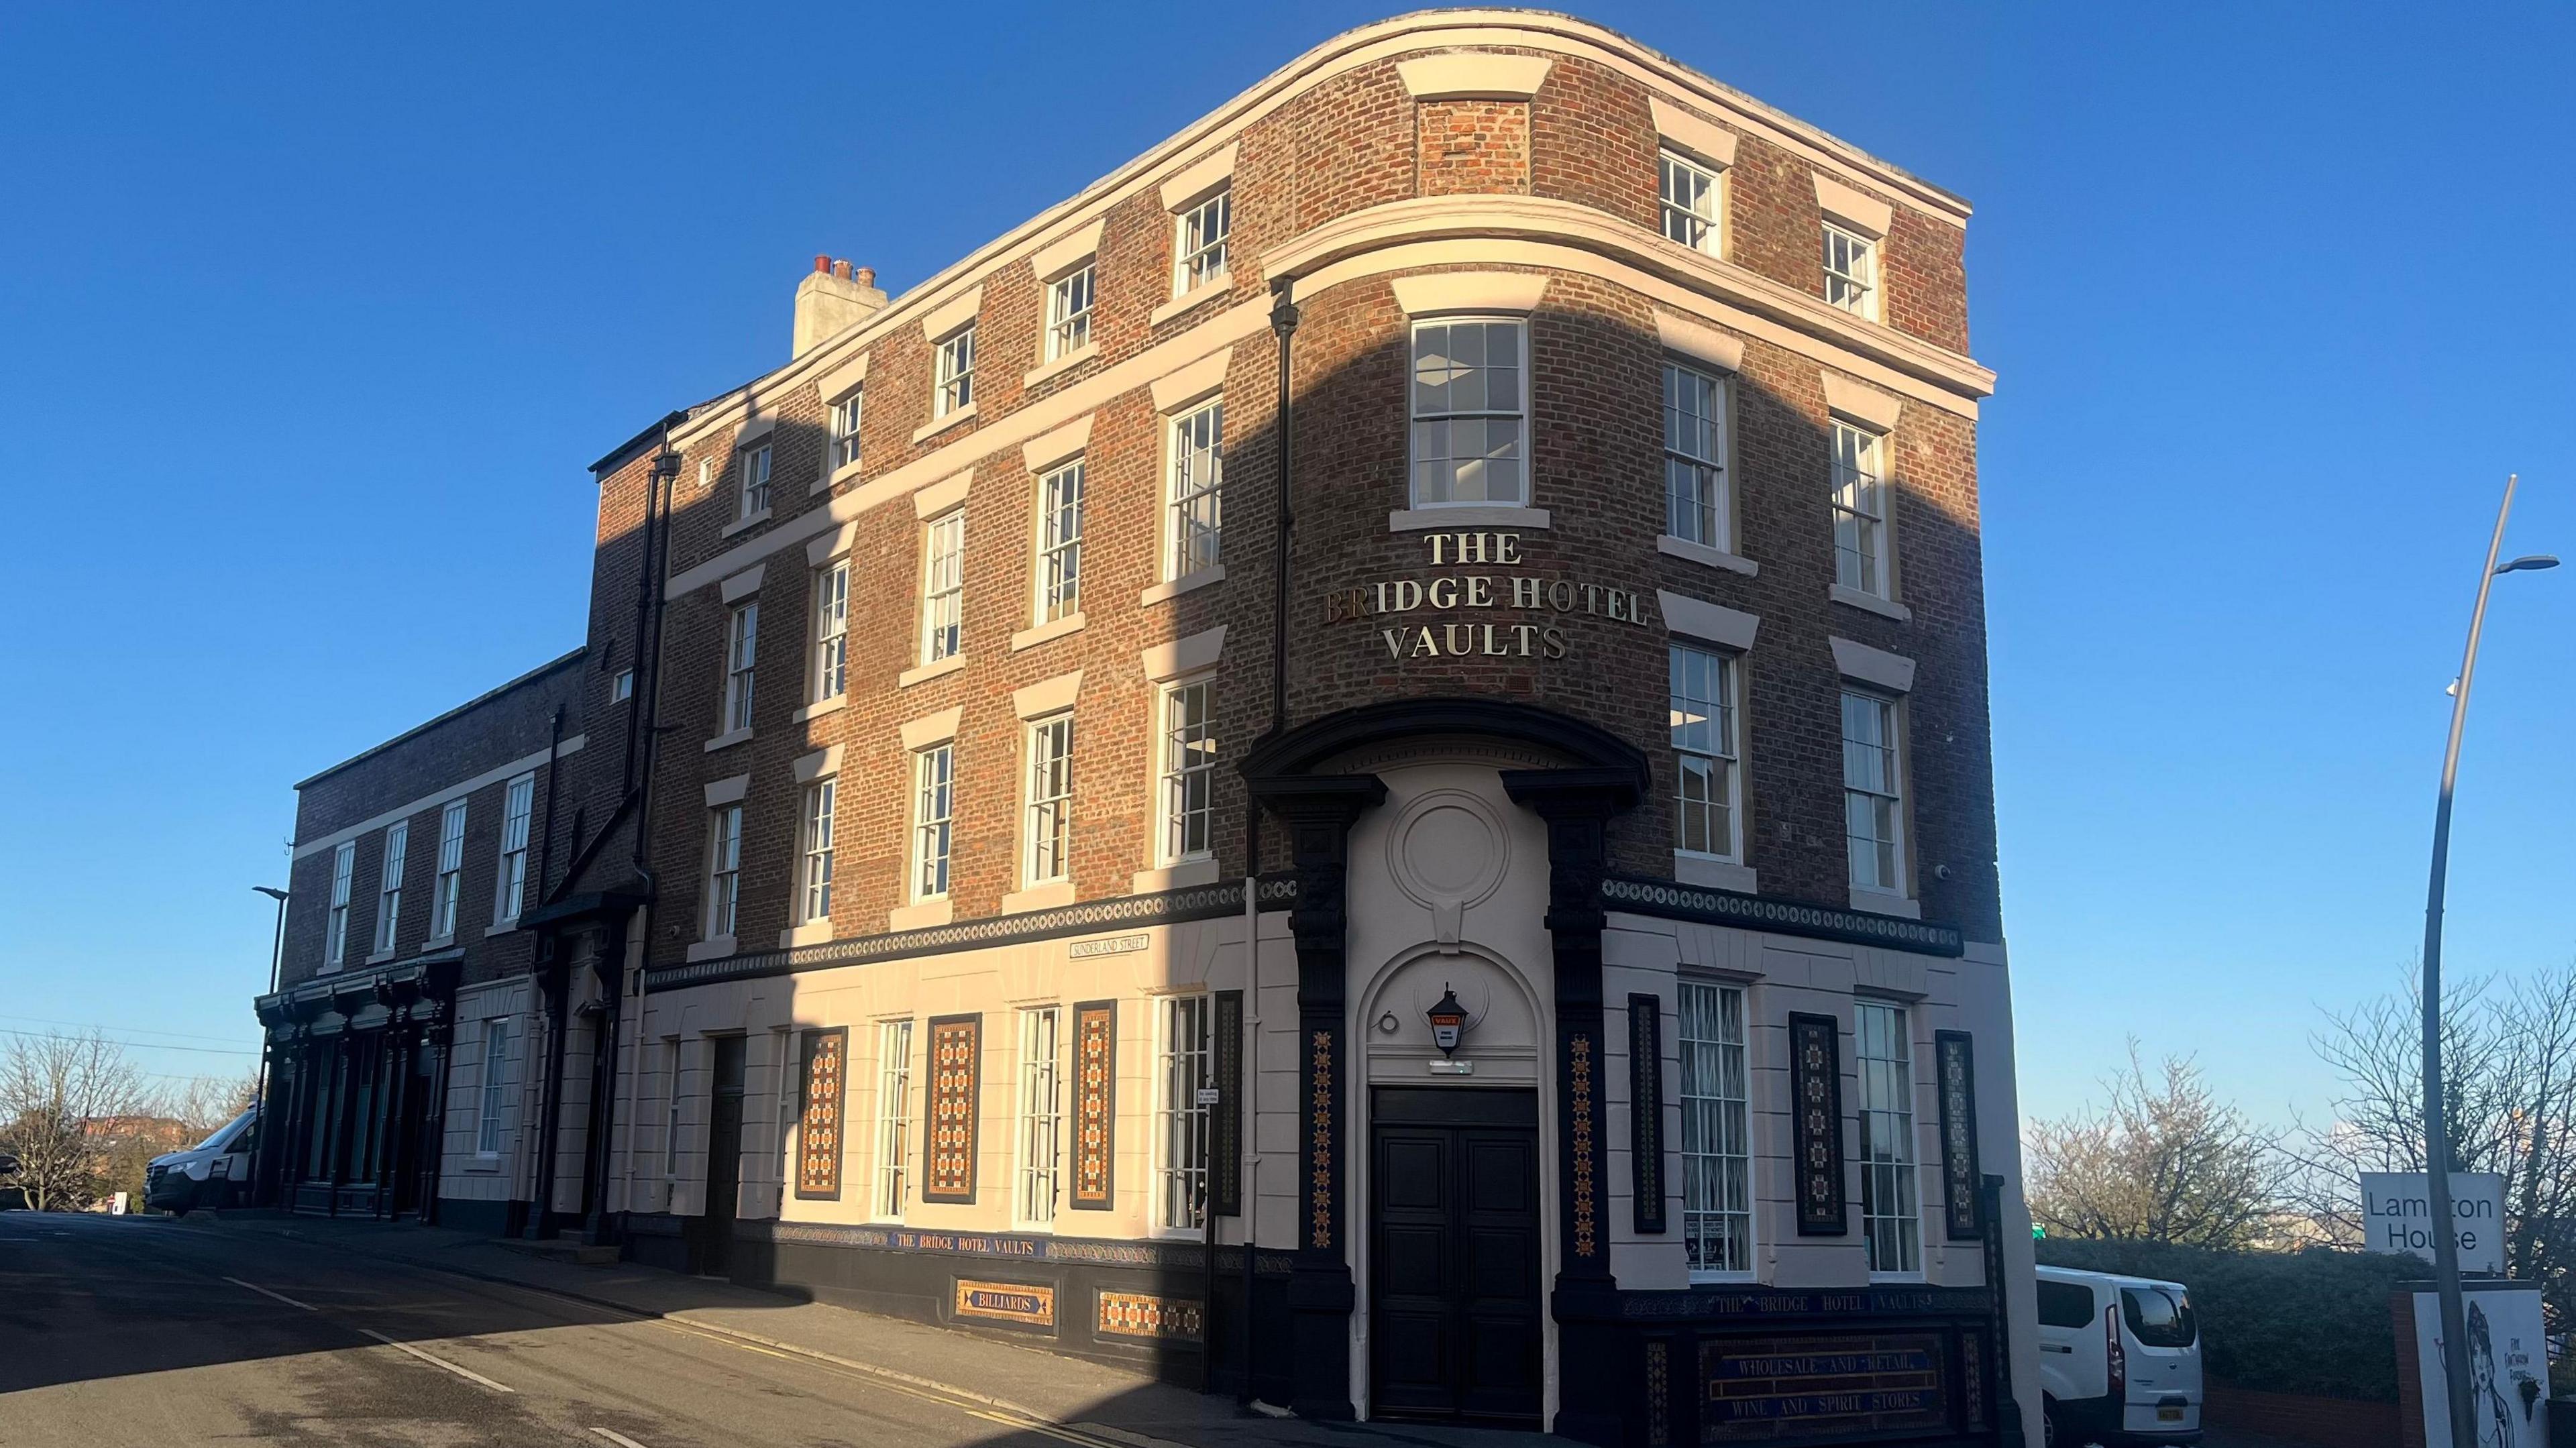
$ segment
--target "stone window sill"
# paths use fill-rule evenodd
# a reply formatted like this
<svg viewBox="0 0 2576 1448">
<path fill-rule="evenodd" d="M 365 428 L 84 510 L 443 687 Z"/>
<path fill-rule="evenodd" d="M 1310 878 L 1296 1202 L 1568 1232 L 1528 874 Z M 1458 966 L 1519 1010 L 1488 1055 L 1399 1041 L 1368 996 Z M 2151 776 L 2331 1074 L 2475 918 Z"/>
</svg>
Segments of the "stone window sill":
<svg viewBox="0 0 2576 1448">
<path fill-rule="evenodd" d="M 691 963 L 730 956 L 737 952 L 737 939 L 730 934 L 696 942 L 687 947 L 686 960 Z"/>
<path fill-rule="evenodd" d="M 829 492 L 841 484 L 857 480 L 864 467 L 865 458 L 857 458 L 828 471 L 826 475 L 813 484 L 810 490 L 812 495 L 821 495 Z"/>
<path fill-rule="evenodd" d="M 1392 511 L 1389 515 L 1389 531 L 1397 532 L 1485 528 L 1509 528 L 1544 530 L 1551 526 L 1551 513 L 1545 509 L 1513 505 L 1477 504 L 1447 504 Z"/>
<path fill-rule="evenodd" d="M 768 522 L 772 516 L 772 510 L 765 507 L 748 516 L 740 518 L 723 526 L 719 531 L 719 538 L 728 538 Z"/>
<path fill-rule="evenodd" d="M 898 687 L 905 688 L 958 671 L 964 667 L 967 657 L 963 652 L 904 671 L 898 677 Z"/>
<path fill-rule="evenodd" d="M 1657 548 L 1660 553 L 1705 566 L 1735 572 L 1749 577 L 1758 575 L 1758 564 L 1729 551 L 1682 539 L 1669 534 L 1658 537 Z"/>
<path fill-rule="evenodd" d="M 1921 919 L 1921 907 L 1918 901 L 1906 896 L 1857 886 L 1850 888 L 1849 902 L 1852 909 L 1865 912 L 1917 920 Z"/>
<path fill-rule="evenodd" d="M 497 923 L 487 929 L 485 933 L 487 939 L 516 933 L 520 927 L 515 918 L 508 921 Z"/>
<path fill-rule="evenodd" d="M 1026 374 L 1023 380 L 1024 387 L 1032 388 L 1097 357 L 1098 347 L 1096 342 L 1087 342 L 1082 346 L 1040 365 Z"/>
<path fill-rule="evenodd" d="M 1074 885 L 1069 879 L 1034 886 L 1004 895 L 1001 904 L 1001 912 L 1007 914 L 1052 908 L 1073 903 L 1075 898 Z"/>
<path fill-rule="evenodd" d="M 848 697 L 845 693 L 816 701 L 800 708 L 792 713 L 790 717 L 792 723 L 802 723 L 839 711 L 847 706 Z"/>
<path fill-rule="evenodd" d="M 753 731 L 749 728 L 742 728 L 721 734 L 705 742 L 703 746 L 703 752 L 712 753 L 750 740 L 753 736 Z"/>
<path fill-rule="evenodd" d="M 453 932 L 447 935 L 432 937 L 424 940 L 421 945 L 422 954 L 451 946 L 456 942 Z"/>
<path fill-rule="evenodd" d="M 1140 595 L 1140 607 L 1151 607 L 1186 593 L 1223 581 L 1226 576 L 1225 566 L 1220 562 L 1179 578 L 1149 586 Z"/>
<path fill-rule="evenodd" d="M 1010 646 L 1013 652 L 1024 650 L 1081 630 L 1085 625 L 1085 615 L 1077 611 L 1049 622 L 1014 633 Z"/>
<path fill-rule="evenodd" d="M 779 947 L 785 949 L 827 943 L 835 939 L 833 924 L 828 919 L 790 927 L 780 933 Z"/>
<path fill-rule="evenodd" d="M 364 959 L 363 965 L 371 967 L 387 963 L 394 959 L 396 952 L 391 949 L 371 954 Z"/>
<path fill-rule="evenodd" d="M 1230 273 L 1216 276 L 1203 281 L 1200 286 L 1155 308 L 1149 318 L 1149 327 L 1156 327 L 1232 290 Z"/>
<path fill-rule="evenodd" d="M 915 445 L 974 418 L 979 404 L 971 402 L 963 407 L 933 420 L 913 433 L 911 440 Z"/>
<path fill-rule="evenodd" d="M 1834 602 L 1903 622 L 1910 622 L 1912 616 L 1910 608 L 1901 603 L 1835 583 L 1830 589 L 1830 598 Z"/>
<path fill-rule="evenodd" d="M 1131 879 L 1131 893 L 1142 894 L 1213 884 L 1218 878 L 1216 861 L 1212 858 L 1201 858 L 1135 872 Z"/>
<path fill-rule="evenodd" d="M 1682 883 L 1726 890 L 1747 895 L 1758 894 L 1758 873 L 1751 867 L 1710 857 L 1676 850 L 1673 857 L 1674 878 Z"/>
<path fill-rule="evenodd" d="M 953 903 L 945 896 L 895 908 L 889 912 L 888 931 L 901 931 L 928 928 L 949 924 L 953 918 Z"/>
</svg>

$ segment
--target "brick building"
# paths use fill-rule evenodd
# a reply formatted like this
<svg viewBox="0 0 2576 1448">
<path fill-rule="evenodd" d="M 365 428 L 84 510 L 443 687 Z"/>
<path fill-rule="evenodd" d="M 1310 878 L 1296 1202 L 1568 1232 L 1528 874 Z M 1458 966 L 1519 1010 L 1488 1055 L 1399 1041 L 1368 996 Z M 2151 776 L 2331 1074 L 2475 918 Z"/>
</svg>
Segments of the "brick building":
<svg viewBox="0 0 2576 1448">
<path fill-rule="evenodd" d="M 605 458 L 587 680 L 632 677 L 613 752 L 593 724 L 569 862 L 530 917 L 558 1104 L 538 1217 L 621 1230 L 631 1256 L 1211 1379 L 1311 1415 L 1538 1425 L 1601 1444 L 1823 1435 L 1917 1444 L 2037 1439 L 2038 1384 L 1992 800 L 1974 426 L 1993 375 L 1966 355 L 1964 201 L 1618 35 L 1551 13 L 1471 10 L 1406 16 L 1331 39 L 1102 180 L 892 299 L 866 270 L 824 257 L 798 290 L 786 364 L 655 424 Z M 459 1047 L 451 1101 L 478 1089 Z"/>
</svg>

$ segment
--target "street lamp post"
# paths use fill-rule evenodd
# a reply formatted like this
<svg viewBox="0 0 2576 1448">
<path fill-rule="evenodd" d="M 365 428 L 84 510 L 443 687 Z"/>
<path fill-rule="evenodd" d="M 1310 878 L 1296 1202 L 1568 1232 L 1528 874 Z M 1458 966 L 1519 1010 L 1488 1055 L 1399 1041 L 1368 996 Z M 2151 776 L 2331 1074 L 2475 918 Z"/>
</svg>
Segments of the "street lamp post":
<svg viewBox="0 0 2576 1448">
<path fill-rule="evenodd" d="M 2441 1053 L 2441 947 L 2448 850 L 2455 781 L 2473 675 L 2491 583 L 2499 574 L 2553 568 L 2560 560 L 2550 555 L 2525 555 L 2500 564 L 2498 560 L 2518 478 L 2509 476 L 2478 588 L 2462 664 L 2454 690 L 2454 702 L 2435 820 L 2423 953 L 2422 1030 L 2424 1113 L 2429 1208 L 2432 1219 L 2444 1373 L 2452 1448 L 2472 1448 L 2477 1442 L 2466 1346 L 2465 1320 L 2449 1177 L 2451 1150 L 2446 1128 Z"/>
</svg>

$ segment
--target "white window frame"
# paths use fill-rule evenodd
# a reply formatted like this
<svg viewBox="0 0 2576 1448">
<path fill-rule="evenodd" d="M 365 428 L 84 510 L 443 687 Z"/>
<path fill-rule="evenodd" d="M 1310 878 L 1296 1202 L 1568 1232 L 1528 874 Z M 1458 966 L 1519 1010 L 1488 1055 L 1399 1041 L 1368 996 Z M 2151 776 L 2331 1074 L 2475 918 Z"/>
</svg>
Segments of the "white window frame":
<svg viewBox="0 0 2576 1448">
<path fill-rule="evenodd" d="M 1214 1084 L 1213 996 L 1197 994 L 1164 996 L 1157 1002 L 1154 1230 L 1161 1236 L 1202 1232 L 1211 1155 L 1209 1109 L 1196 1103 L 1196 1088 Z"/>
<path fill-rule="evenodd" d="M 1734 863 L 1742 860 L 1741 773 L 1741 660 L 1739 656 L 1674 639 L 1668 642 L 1668 711 L 1675 762 L 1675 850 L 1682 854 Z M 1694 778 L 1706 781 L 1703 793 L 1693 794 Z M 1693 669 L 1703 664 L 1702 679 L 1691 678 Z M 1702 828 L 1693 831 L 1693 814 Z"/>
<path fill-rule="evenodd" d="M 755 700 L 759 602 L 755 597 L 732 608 L 727 624 L 722 733 L 742 733 L 751 730 Z"/>
<path fill-rule="evenodd" d="M 1214 676 L 1206 675 L 1167 683 L 1157 693 L 1158 747 L 1156 764 L 1158 836 L 1157 863 L 1164 866 L 1212 858 L 1216 761 Z M 1195 723 L 1186 717 L 1193 695 L 1198 703 Z"/>
<path fill-rule="evenodd" d="M 706 896 L 703 911 L 701 939 L 712 940 L 735 936 L 738 923 L 742 833 L 744 808 L 739 802 L 716 807 L 710 811 L 707 865 Z"/>
<path fill-rule="evenodd" d="M 1723 552 L 1734 552 L 1730 451 L 1731 389 L 1725 376 L 1667 357 L 1663 369 L 1663 426 L 1667 531 L 1673 537 Z"/>
<path fill-rule="evenodd" d="M 1738 983 L 1686 977 L 1678 982 L 1676 1022 L 1680 1047 L 1678 1082 L 1681 1109 L 1682 1237 L 1691 1281 L 1753 1280 L 1756 1243 L 1750 1136 L 1749 992 Z"/>
<path fill-rule="evenodd" d="M 1043 361 L 1052 362 L 1090 345 L 1092 314 L 1096 298 L 1096 260 L 1088 260 L 1048 282 L 1047 312 Z"/>
<path fill-rule="evenodd" d="M 864 385 L 849 391 L 832 404 L 830 419 L 830 453 L 831 467 L 834 472 L 859 462 L 861 455 L 861 428 L 864 421 Z"/>
<path fill-rule="evenodd" d="M 847 640 L 851 561 L 843 557 L 813 572 L 813 650 L 808 686 L 810 703 L 818 703 L 844 695 L 847 683 Z"/>
<path fill-rule="evenodd" d="M 398 938 L 399 913 L 403 891 L 403 879 L 407 866 L 408 820 L 396 822 L 386 828 L 382 849 L 378 900 L 372 953 L 379 956 L 390 954 L 395 950 Z"/>
<path fill-rule="evenodd" d="M 1527 317 L 1467 314 L 1420 319 L 1411 325 L 1408 374 L 1408 496 L 1414 509 L 1460 506 L 1525 506 L 1531 502 L 1529 431 L 1530 372 Z M 1425 404 L 1425 337 L 1467 326 L 1484 327 L 1483 342 L 1491 342 L 1495 328 L 1507 328 L 1516 352 L 1508 370 L 1483 361 L 1470 368 L 1451 361 L 1438 387 L 1450 387 L 1471 370 L 1479 378 L 1479 398 L 1491 404 L 1491 374 L 1506 370 L 1512 372 L 1514 401 L 1511 407 L 1460 407 L 1452 396 L 1436 407 Z M 1513 439 L 1506 455 L 1487 443 L 1484 451 L 1467 458 L 1459 455 L 1461 424 L 1474 428 L 1479 436 L 1500 424 L 1509 424 Z M 1509 460 L 1517 483 L 1511 496 L 1494 496 L 1490 463 Z M 1477 464 L 1481 497 L 1458 497 L 1463 464 Z M 1441 476 L 1446 497 L 1431 497 L 1425 481 Z"/>
<path fill-rule="evenodd" d="M 1910 1013 L 1901 1003 L 1863 998 L 1855 1001 L 1854 1056 L 1860 1096 L 1859 1127 L 1862 1224 L 1869 1271 L 1872 1278 L 1913 1278 L 1923 1275 L 1922 1196 L 1915 1129 L 1916 1105 Z"/>
<path fill-rule="evenodd" d="M 1223 403 L 1219 397 L 1168 418 L 1163 580 L 1175 581 L 1222 565 Z"/>
<path fill-rule="evenodd" d="M 1069 880 L 1073 805 L 1073 716 L 1068 710 L 1027 722 L 1024 732 L 1025 753 L 1022 871 L 1023 888 Z"/>
<path fill-rule="evenodd" d="M 1822 263 L 1825 299 L 1829 305 L 1872 321 L 1880 319 L 1880 285 L 1877 239 L 1827 219 L 1822 224 Z"/>
<path fill-rule="evenodd" d="M 1228 255 L 1231 227 L 1231 183 L 1185 206 L 1175 213 L 1174 297 L 1184 296 L 1230 279 Z"/>
<path fill-rule="evenodd" d="M 913 1020 L 905 1019 L 879 1022 L 876 1139 L 869 1194 L 870 1215 L 874 1220 L 902 1221 L 912 1190 L 909 1149 L 913 1121 L 912 1062 Z"/>
<path fill-rule="evenodd" d="M 1062 619 L 1081 611 L 1081 572 L 1086 484 L 1086 458 L 1078 456 L 1043 474 L 1038 481 L 1036 556 L 1032 572 L 1035 591 L 1032 623 L 1041 625 Z"/>
<path fill-rule="evenodd" d="M 765 441 L 742 450 L 737 462 L 738 500 L 738 521 L 748 521 L 770 510 L 773 457 L 771 445 Z"/>
<path fill-rule="evenodd" d="M 508 1058 L 510 1024 L 507 1016 L 487 1019 L 480 1073 L 475 1155 L 479 1161 L 497 1161 L 501 1154 L 504 1131 L 504 1114 L 507 1103 L 504 1071 Z"/>
<path fill-rule="evenodd" d="M 612 678 L 610 703 L 623 703 L 632 697 L 635 671 L 631 668 L 617 670 Z"/>
<path fill-rule="evenodd" d="M 1842 690 L 1842 723 L 1847 852 L 1851 886 L 1856 889 L 1899 896 L 1907 895 L 1906 798 L 1900 700 L 1846 685 Z M 1852 727 L 1857 717 L 1872 719 L 1878 739 L 1856 738 Z"/>
<path fill-rule="evenodd" d="M 1020 1071 L 1015 1138 L 1017 1157 L 1014 1199 L 1014 1223 L 1022 1229 L 1051 1230 L 1056 1218 L 1062 1166 L 1062 1012 L 1057 1005 L 1045 1005 L 1019 1010 Z"/>
<path fill-rule="evenodd" d="M 1664 237 L 1709 256 L 1723 257 L 1725 241 L 1724 168 L 1713 168 L 1666 147 L 1659 155 L 1659 204 Z"/>
<path fill-rule="evenodd" d="M 355 841 L 343 841 L 334 850 L 332 881 L 327 914 L 324 969 L 339 969 L 344 963 L 354 868 Z"/>
<path fill-rule="evenodd" d="M 914 902 L 946 898 L 949 892 L 956 784 L 952 741 L 943 741 L 913 752 L 913 816 L 909 899 Z"/>
<path fill-rule="evenodd" d="M 461 874 L 464 837 L 468 815 L 468 801 L 462 798 L 447 802 L 442 808 L 440 836 L 433 889 L 431 941 L 451 940 L 455 934 L 461 900 Z"/>
<path fill-rule="evenodd" d="M 681 1118 L 682 1110 L 681 1080 L 682 1042 L 677 1036 L 666 1039 L 666 1111 L 663 1174 L 667 1180 L 676 1181 L 679 1175 Z"/>
<path fill-rule="evenodd" d="M 505 788 L 503 822 L 496 884 L 495 927 L 514 925 L 526 904 L 528 856 L 534 806 L 534 771 L 512 778 Z"/>
<path fill-rule="evenodd" d="M 1831 508 L 1834 527 L 1836 585 L 1875 597 L 1892 600 L 1892 547 L 1884 460 L 1887 450 L 1885 434 L 1838 418 L 1832 420 L 1829 438 L 1832 472 Z"/>
<path fill-rule="evenodd" d="M 805 788 L 800 811 L 800 850 L 798 872 L 799 923 L 828 922 L 831 916 L 835 850 L 835 812 L 837 800 L 837 777 L 826 776 Z"/>
<path fill-rule="evenodd" d="M 921 578 L 921 625 L 920 664 L 929 665 L 962 653 L 962 582 L 965 516 L 961 507 L 924 521 Z"/>
<path fill-rule="evenodd" d="M 973 405 L 976 361 L 976 326 L 970 323 L 940 341 L 936 347 L 934 359 L 933 419 L 945 418 Z"/>
</svg>

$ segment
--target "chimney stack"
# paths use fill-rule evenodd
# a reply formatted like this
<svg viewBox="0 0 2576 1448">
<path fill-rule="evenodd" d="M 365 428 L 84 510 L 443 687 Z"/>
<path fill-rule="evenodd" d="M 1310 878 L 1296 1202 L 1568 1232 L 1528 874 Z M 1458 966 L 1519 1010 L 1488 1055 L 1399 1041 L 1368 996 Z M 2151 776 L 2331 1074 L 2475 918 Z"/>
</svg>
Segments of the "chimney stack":
<svg viewBox="0 0 2576 1448">
<path fill-rule="evenodd" d="M 817 254 L 813 272 L 803 279 L 796 291 L 791 361 L 858 323 L 886 305 L 888 296 L 874 285 L 875 271 L 868 267 L 853 268 L 850 261 Z"/>
</svg>

